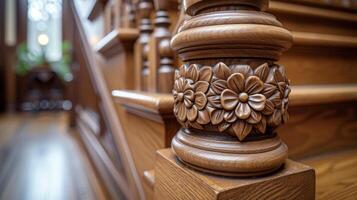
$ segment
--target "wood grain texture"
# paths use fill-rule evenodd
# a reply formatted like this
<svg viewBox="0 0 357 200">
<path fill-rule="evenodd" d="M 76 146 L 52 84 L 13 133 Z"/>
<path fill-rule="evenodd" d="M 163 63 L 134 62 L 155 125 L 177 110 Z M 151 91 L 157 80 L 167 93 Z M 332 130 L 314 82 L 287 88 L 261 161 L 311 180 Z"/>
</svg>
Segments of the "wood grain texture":
<svg viewBox="0 0 357 200">
<path fill-rule="evenodd" d="M 306 164 L 313 167 L 316 172 L 316 200 L 329 200 L 352 199 L 356 199 L 357 195 L 357 172 L 356 168 L 357 160 L 357 149 L 348 150 L 348 149 L 336 153 L 319 156 L 315 158 L 307 159 L 303 161 Z"/>
<path fill-rule="evenodd" d="M 283 169 L 276 173 L 259 178 L 242 179 L 236 178 L 230 178 L 210 175 L 193 170 L 178 161 L 170 149 L 166 149 L 158 151 L 157 156 L 157 164 L 155 170 L 155 199 L 228 199 L 307 199 L 314 199 L 315 191 L 315 175 L 314 170 L 307 166 L 288 160 Z"/>
<path fill-rule="evenodd" d="M 121 50 L 127 49 L 127 51 L 132 51 L 133 49 L 133 45 L 136 40 L 137 39 L 139 34 L 137 29 L 131 28 L 132 29 L 127 28 L 125 29 L 121 29 L 113 30 L 113 31 L 109 33 L 99 41 L 96 45 L 95 50 L 107 57 L 110 57 L 116 54 L 121 52 Z"/>
</svg>

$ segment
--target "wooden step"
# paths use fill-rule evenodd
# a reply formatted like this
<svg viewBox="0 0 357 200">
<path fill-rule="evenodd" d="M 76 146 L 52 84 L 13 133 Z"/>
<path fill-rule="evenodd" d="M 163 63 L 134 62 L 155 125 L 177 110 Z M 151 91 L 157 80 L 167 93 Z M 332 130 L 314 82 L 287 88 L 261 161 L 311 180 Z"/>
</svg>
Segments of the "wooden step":
<svg viewBox="0 0 357 200">
<path fill-rule="evenodd" d="M 302 161 L 306 164 L 314 168 L 316 172 L 316 199 L 326 200 L 331 199 L 335 200 L 340 199 L 357 199 L 357 168 L 356 170 L 357 162 L 357 148 L 354 149 L 341 151 L 337 153 L 316 157 Z"/>
</svg>

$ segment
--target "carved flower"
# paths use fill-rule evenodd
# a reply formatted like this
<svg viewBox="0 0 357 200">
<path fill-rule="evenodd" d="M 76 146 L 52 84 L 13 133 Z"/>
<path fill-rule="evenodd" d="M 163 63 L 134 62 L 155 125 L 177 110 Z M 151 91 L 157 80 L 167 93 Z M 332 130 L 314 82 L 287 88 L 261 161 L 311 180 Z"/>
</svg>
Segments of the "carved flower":
<svg viewBox="0 0 357 200">
<path fill-rule="evenodd" d="M 235 121 L 236 117 L 240 119 L 238 123 L 240 125 L 234 125 L 233 128 L 240 140 L 244 139 L 248 133 L 252 130 L 252 124 L 258 124 L 262 118 L 261 111 L 263 111 L 265 107 L 265 103 L 266 99 L 264 95 L 260 94 L 263 89 L 264 85 L 260 78 L 256 76 L 249 76 L 246 79 L 242 73 L 234 73 L 227 79 L 227 87 L 229 88 L 224 90 L 221 95 L 221 103 L 224 109 L 228 111 L 234 110 L 235 116 L 231 114 L 229 116 L 230 120 Z M 243 122 L 246 124 L 241 124 Z"/>
<path fill-rule="evenodd" d="M 212 73 L 210 67 L 204 67 L 199 70 L 197 65 L 190 65 L 187 69 L 183 65 L 180 70 L 176 75 L 176 78 L 173 91 L 174 101 L 174 112 L 178 119 L 182 122 L 186 122 L 186 120 L 193 122 L 197 120 L 202 124 L 205 124 L 209 122 L 207 111 L 203 110 L 206 106 L 207 100 L 205 93 L 207 92 L 209 85 L 208 81 L 210 80 Z M 200 119 L 196 118 L 200 115 Z"/>
<path fill-rule="evenodd" d="M 267 102 L 272 102 L 272 103 L 275 108 L 274 112 L 272 114 L 268 119 L 268 124 L 272 126 L 277 126 L 282 123 L 284 123 L 288 120 L 289 116 L 287 111 L 288 107 L 288 98 L 291 91 L 290 87 L 289 86 L 289 82 L 285 75 L 285 71 L 283 67 L 281 66 L 275 66 L 274 70 L 273 71 L 273 76 L 271 82 L 268 87 L 269 87 L 271 92 L 265 92 L 268 98 Z"/>
</svg>

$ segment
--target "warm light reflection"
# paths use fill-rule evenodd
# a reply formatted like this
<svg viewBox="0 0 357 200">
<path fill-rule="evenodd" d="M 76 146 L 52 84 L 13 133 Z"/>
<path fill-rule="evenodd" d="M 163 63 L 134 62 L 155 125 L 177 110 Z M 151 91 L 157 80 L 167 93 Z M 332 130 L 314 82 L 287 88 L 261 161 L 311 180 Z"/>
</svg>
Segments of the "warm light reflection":
<svg viewBox="0 0 357 200">
<path fill-rule="evenodd" d="M 42 46 L 46 46 L 49 42 L 49 37 L 45 34 L 40 34 L 37 39 L 39 44 Z"/>
</svg>

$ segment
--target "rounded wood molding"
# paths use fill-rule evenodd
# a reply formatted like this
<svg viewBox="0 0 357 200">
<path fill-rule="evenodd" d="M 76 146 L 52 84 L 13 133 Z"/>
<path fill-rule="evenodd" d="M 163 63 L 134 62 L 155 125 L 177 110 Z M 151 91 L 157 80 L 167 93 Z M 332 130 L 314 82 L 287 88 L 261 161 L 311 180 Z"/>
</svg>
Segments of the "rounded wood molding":
<svg viewBox="0 0 357 200">
<path fill-rule="evenodd" d="M 290 48 L 292 41 L 292 36 L 275 17 L 262 11 L 267 4 L 268 0 L 184 0 L 184 10 L 190 17 L 183 22 L 171 41 L 171 46 L 178 54 L 183 61 L 183 65 L 175 74 L 175 82 L 173 91 L 175 116 L 183 127 L 172 140 L 172 149 L 181 161 L 198 170 L 213 174 L 229 176 L 255 176 L 267 174 L 281 167 L 287 157 L 288 151 L 287 147 L 275 133 L 276 128 L 288 120 L 288 97 L 290 93 L 289 81 L 286 75 L 284 67 L 275 63 L 283 52 Z"/>
<path fill-rule="evenodd" d="M 240 142 L 229 136 L 221 134 L 219 135 L 213 132 L 202 132 L 186 129 L 181 129 L 177 134 L 172 141 L 172 148 L 178 157 L 185 163 L 198 170 L 218 175 L 233 176 L 238 176 L 242 177 L 249 176 L 256 176 L 266 174 L 275 171 L 281 167 L 288 155 L 288 149 L 278 136 L 274 135 L 269 138 L 264 138 L 254 141 Z"/>
</svg>

